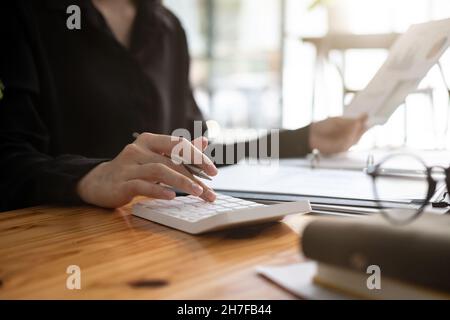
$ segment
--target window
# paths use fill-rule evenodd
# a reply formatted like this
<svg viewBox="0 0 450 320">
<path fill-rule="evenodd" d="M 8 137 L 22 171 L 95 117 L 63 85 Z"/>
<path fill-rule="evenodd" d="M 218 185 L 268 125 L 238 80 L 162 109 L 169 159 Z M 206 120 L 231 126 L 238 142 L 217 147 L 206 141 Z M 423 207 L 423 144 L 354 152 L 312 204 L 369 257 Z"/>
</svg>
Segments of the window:
<svg viewBox="0 0 450 320">
<path fill-rule="evenodd" d="M 281 127 L 281 71 L 282 65 L 281 0 L 166 0 L 165 4 L 175 12 L 182 21 L 187 31 L 192 60 L 191 80 L 195 88 L 195 95 L 199 105 L 208 118 L 215 119 L 224 127 L 258 128 Z"/>
<path fill-rule="evenodd" d="M 217 120 L 224 128 L 267 128 L 276 127 L 295 128 L 326 117 L 341 114 L 343 109 L 343 101 L 349 102 L 351 95 L 343 97 L 342 78 L 334 65 L 341 65 L 345 60 L 345 72 L 343 76 L 347 87 L 354 91 L 362 90 L 387 57 L 387 50 L 381 49 L 359 50 L 348 50 L 343 54 L 339 52 L 331 52 L 328 61 L 319 73 L 316 67 L 316 52 L 313 45 L 300 41 L 306 37 L 322 37 L 329 33 L 360 34 L 384 34 L 404 32 L 410 24 L 450 17 L 450 1 L 445 0 L 206 0 L 165 0 L 165 4 L 174 11 L 181 20 L 187 32 L 192 59 L 191 76 L 197 101 L 207 118 Z M 401 106 L 386 125 L 371 130 L 364 137 L 358 147 L 389 146 L 405 145 L 419 148 L 446 147 L 450 144 L 448 132 L 448 91 L 442 79 L 440 70 L 435 66 L 421 84 L 421 88 L 432 88 L 433 105 L 428 96 L 419 94 L 408 97 L 407 113 Z M 442 60 L 443 72 L 450 83 L 450 53 L 446 52 Z M 312 2 L 322 3 L 310 9 Z"/>
</svg>

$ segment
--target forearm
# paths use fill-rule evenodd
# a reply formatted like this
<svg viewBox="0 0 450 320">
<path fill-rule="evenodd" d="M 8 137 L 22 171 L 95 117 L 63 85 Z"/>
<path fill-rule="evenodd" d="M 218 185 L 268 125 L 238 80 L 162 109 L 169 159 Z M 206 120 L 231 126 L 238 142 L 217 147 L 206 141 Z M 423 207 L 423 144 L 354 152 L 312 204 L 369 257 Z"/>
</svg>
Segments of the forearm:
<svg viewBox="0 0 450 320">
<path fill-rule="evenodd" d="M 41 204 L 61 204 L 68 205 L 81 204 L 82 202 L 76 191 L 76 186 L 79 180 L 93 168 L 105 160 L 101 159 L 90 159 L 79 156 L 71 155 L 65 155 L 54 158 L 35 152 L 16 151 L 8 150 L 9 157 L 2 157 L 0 164 L 2 172 L 2 179 L 0 185 L 0 191 L 2 195 L 0 206 L 0 211 L 13 209 Z"/>
<path fill-rule="evenodd" d="M 69 155 L 51 156 L 49 152 L 49 135 L 46 127 L 38 116 L 29 93 L 23 90 L 8 90 L 0 102 L 0 195 L 0 211 L 41 204 L 60 203 L 68 204 L 81 203 L 76 193 L 75 188 L 78 180 L 99 163 L 105 160 L 99 159 L 89 159 L 76 155 Z"/>
<path fill-rule="evenodd" d="M 306 155 L 311 152 L 309 141 L 309 135 L 310 125 L 302 128 L 294 130 L 283 130 L 278 133 L 278 137 L 270 134 L 263 136 L 257 139 L 253 139 L 241 142 L 231 143 L 214 143 L 210 145 L 206 151 L 218 166 L 232 164 L 236 163 L 245 158 L 284 158 L 301 157 Z"/>
<path fill-rule="evenodd" d="M 309 140 L 310 130 L 310 126 L 305 127 L 293 130 L 285 130 L 280 132 L 280 145 L 279 152 L 280 158 L 285 158 L 302 157 L 306 155 L 311 152 L 311 148 Z"/>
</svg>

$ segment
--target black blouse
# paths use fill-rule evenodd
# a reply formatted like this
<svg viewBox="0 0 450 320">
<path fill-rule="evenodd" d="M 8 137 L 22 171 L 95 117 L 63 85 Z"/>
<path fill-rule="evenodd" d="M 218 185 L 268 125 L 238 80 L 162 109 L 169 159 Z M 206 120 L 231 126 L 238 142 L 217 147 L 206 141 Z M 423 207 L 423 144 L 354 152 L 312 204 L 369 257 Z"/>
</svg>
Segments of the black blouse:
<svg viewBox="0 0 450 320">
<path fill-rule="evenodd" d="M 192 132 L 194 120 L 202 120 L 201 114 L 194 100 L 189 83 L 189 58 L 185 34 L 179 20 L 156 0 L 139 0 L 129 48 L 123 47 L 115 38 L 103 17 L 90 1 L 58 0 L 34 1 L 16 0 L 0 2 L 0 79 L 5 88 L 0 103 L 0 211 L 37 204 L 52 203 L 71 204 L 81 202 L 75 191 L 76 184 L 88 171 L 101 162 L 114 157 L 132 140 L 132 132 L 149 132 L 169 134 L 176 128 L 186 128 Z M 308 129 L 304 128 L 296 131 L 288 131 L 281 134 L 282 156 L 301 155 L 308 151 L 307 139 Z M 66 26 L 66 7 L 75 3 L 81 7 L 81 30 L 69 30 Z"/>
</svg>

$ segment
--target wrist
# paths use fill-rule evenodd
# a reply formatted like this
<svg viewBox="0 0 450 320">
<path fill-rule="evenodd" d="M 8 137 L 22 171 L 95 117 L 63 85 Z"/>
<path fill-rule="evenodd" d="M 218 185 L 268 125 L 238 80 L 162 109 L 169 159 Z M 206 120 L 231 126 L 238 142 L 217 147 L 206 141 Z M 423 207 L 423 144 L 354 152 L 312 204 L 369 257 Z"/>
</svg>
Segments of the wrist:
<svg viewBox="0 0 450 320">
<path fill-rule="evenodd" d="M 96 188 L 92 185 L 94 185 L 96 181 L 97 172 L 102 170 L 102 168 L 108 163 L 106 162 L 102 162 L 93 168 L 85 175 L 78 181 L 76 188 L 76 192 L 78 196 L 83 202 L 87 203 L 91 203 L 90 199 L 90 195 L 92 195 L 92 191 L 90 191 Z"/>
</svg>

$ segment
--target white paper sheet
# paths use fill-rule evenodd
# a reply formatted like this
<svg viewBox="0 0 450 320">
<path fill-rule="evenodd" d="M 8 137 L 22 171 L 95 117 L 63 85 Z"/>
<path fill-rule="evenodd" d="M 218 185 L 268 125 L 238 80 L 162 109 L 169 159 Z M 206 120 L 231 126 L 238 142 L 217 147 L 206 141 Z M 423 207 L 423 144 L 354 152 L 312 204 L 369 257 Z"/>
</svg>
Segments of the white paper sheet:
<svg viewBox="0 0 450 320">
<path fill-rule="evenodd" d="M 296 166 L 256 165 L 243 163 L 228 167 L 221 168 L 218 175 L 208 184 L 213 188 L 222 191 L 237 191 L 264 192 L 281 194 L 304 195 L 320 196 L 338 198 L 368 200 L 376 200 L 373 190 L 372 180 L 368 175 L 361 171 L 322 169 L 313 169 Z M 382 200 L 406 200 L 411 199 L 411 195 L 416 199 L 424 198 L 422 182 L 405 179 L 399 179 L 383 185 L 383 193 L 391 196 Z"/>
<path fill-rule="evenodd" d="M 344 117 L 357 117 L 365 112 L 369 115 L 368 125 L 371 126 L 385 123 L 399 105 L 403 103 L 408 94 L 414 91 L 430 69 L 439 59 L 448 47 L 450 43 L 450 19 L 434 21 L 411 26 L 407 32 L 399 37 L 390 50 L 388 58 L 364 90 L 358 93 L 344 112 Z"/>
</svg>

